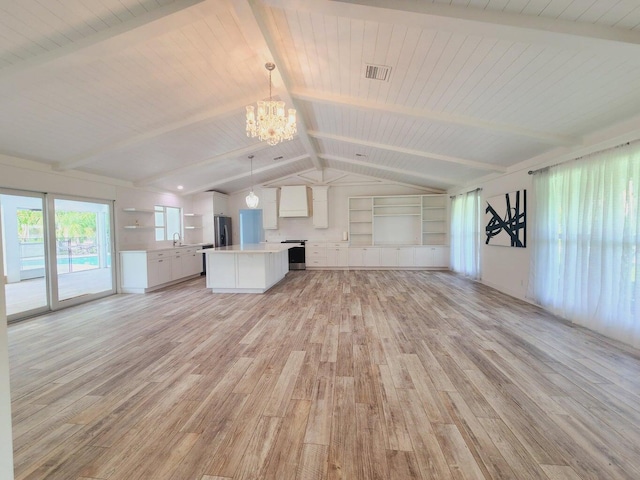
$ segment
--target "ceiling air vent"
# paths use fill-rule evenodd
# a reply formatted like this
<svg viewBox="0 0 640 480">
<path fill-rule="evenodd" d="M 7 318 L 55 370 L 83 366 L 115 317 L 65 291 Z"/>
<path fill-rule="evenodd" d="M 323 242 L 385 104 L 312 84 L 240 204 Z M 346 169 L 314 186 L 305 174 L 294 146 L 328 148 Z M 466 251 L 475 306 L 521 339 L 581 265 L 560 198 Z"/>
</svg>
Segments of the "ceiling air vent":
<svg viewBox="0 0 640 480">
<path fill-rule="evenodd" d="M 369 64 L 365 64 L 365 78 L 370 79 L 384 81 L 388 81 L 390 76 L 391 68 L 390 66 L 377 65 Z"/>
<path fill-rule="evenodd" d="M 283 158 L 283 156 L 277 156 L 279 157 L 274 157 L 273 159 L 274 161 L 278 160 L 282 160 Z"/>
</svg>

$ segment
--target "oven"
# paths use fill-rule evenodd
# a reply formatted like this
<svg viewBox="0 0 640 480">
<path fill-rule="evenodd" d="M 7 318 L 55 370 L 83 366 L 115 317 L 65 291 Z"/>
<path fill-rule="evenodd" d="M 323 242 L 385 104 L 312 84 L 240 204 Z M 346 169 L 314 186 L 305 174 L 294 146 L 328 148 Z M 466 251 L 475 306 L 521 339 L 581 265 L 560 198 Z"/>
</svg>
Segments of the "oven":
<svg viewBox="0 0 640 480">
<path fill-rule="evenodd" d="M 293 247 L 288 250 L 289 266 L 289 270 L 306 270 L 306 261 L 305 246 L 306 240 L 285 240 L 280 243 L 294 243 L 299 245 L 294 247 Z"/>
</svg>

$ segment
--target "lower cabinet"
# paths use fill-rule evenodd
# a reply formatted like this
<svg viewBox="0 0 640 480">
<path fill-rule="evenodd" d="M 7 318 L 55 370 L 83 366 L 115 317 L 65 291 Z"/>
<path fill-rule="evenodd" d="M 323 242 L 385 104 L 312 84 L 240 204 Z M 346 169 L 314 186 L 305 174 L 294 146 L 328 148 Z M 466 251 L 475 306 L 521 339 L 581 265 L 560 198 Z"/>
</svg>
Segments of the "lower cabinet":
<svg viewBox="0 0 640 480">
<path fill-rule="evenodd" d="M 326 243 L 322 242 L 306 242 L 306 260 L 307 268 L 402 268 L 449 268 L 449 246 L 377 246 L 365 247 L 349 246 L 347 242 Z"/>
<path fill-rule="evenodd" d="M 326 249 L 326 266 L 331 267 L 344 267 L 348 266 L 348 246 L 345 244 L 341 244 L 338 243 L 334 244 L 327 244 Z"/>
<path fill-rule="evenodd" d="M 193 247 L 180 248 L 158 251 L 128 251 L 120 252 L 121 270 L 121 278 L 120 285 L 122 293 L 144 293 L 160 286 L 200 274 L 202 269 L 202 255 L 196 252 L 197 248 Z"/>
<path fill-rule="evenodd" d="M 415 265 L 418 267 L 445 268 L 449 268 L 449 246 L 422 246 L 415 248 Z"/>
<path fill-rule="evenodd" d="M 381 247 L 349 247 L 348 257 L 349 267 L 377 267 L 381 266 Z"/>
</svg>

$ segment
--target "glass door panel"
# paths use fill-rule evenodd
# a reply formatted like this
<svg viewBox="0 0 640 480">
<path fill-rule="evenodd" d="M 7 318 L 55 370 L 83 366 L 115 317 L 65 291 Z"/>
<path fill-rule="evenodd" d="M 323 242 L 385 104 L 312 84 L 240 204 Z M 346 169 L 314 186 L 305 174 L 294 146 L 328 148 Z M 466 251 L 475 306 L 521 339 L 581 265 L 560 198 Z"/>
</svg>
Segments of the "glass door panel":
<svg viewBox="0 0 640 480">
<path fill-rule="evenodd" d="M 14 194 L 3 190 L 0 194 L 0 219 L 4 262 L 3 283 L 5 291 L 7 314 L 10 320 L 27 316 L 49 309 L 47 265 L 47 253 L 44 226 L 44 195 Z"/>
<path fill-rule="evenodd" d="M 110 203 L 104 203 L 54 198 L 55 246 L 55 267 L 57 284 L 54 293 L 56 303 L 93 295 L 114 293 L 114 279 L 112 263 L 112 228 Z"/>
</svg>

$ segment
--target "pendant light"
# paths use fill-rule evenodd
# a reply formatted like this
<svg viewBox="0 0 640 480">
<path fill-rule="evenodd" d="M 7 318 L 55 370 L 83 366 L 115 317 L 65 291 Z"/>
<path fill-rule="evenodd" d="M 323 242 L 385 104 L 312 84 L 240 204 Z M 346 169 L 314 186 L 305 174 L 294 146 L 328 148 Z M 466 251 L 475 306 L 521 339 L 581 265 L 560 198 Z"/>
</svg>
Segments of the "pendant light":
<svg viewBox="0 0 640 480">
<path fill-rule="evenodd" d="M 251 155 L 247 158 L 249 158 L 251 162 L 251 188 L 250 193 L 246 196 L 245 200 L 248 208 L 255 209 L 258 207 L 259 201 L 259 197 L 254 193 L 253 188 L 253 168 L 252 164 L 254 156 L 255 155 Z"/>
</svg>

